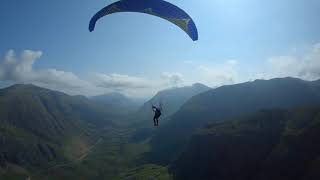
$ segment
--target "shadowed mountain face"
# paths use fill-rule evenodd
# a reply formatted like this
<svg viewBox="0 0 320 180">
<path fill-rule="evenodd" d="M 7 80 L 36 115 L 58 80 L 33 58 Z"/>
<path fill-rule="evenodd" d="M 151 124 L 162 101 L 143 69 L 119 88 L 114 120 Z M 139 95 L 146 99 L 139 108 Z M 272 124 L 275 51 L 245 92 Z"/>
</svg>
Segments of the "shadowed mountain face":
<svg viewBox="0 0 320 180">
<path fill-rule="evenodd" d="M 156 133 L 151 142 L 153 151 L 149 155 L 151 160 L 160 163 L 167 164 L 176 157 L 186 144 L 189 138 L 196 129 L 205 125 L 209 122 L 213 122 L 224 121 L 232 117 L 251 113 L 261 109 L 278 108 L 287 109 L 305 105 L 316 105 L 320 104 L 320 90 L 319 81 L 310 82 L 292 78 L 282 78 L 284 79 L 261 80 L 234 85 L 226 86 L 211 90 L 193 97 L 182 106 L 178 112 L 174 114 L 169 122 L 161 127 Z"/>
<path fill-rule="evenodd" d="M 68 140 L 76 141 L 72 137 L 77 137 L 79 144 L 90 144 L 94 138 L 95 134 L 100 128 L 113 125 L 112 119 L 106 109 L 93 103 L 84 97 L 78 96 L 69 96 L 62 93 L 41 88 L 31 85 L 15 85 L 1 90 L 0 91 L 0 161 L 14 163 L 19 165 L 36 166 L 52 161 L 62 159 L 71 154 L 64 151 L 64 148 L 71 144 Z M 69 149 L 73 149 L 70 145 Z"/>
<path fill-rule="evenodd" d="M 153 113 L 151 107 L 153 104 L 156 105 L 162 104 L 163 111 L 162 112 L 162 118 L 160 119 L 165 119 L 173 114 L 179 110 L 179 109 L 187 100 L 196 95 L 202 93 L 211 89 L 211 88 L 208 87 L 202 84 L 197 83 L 190 86 L 183 87 L 177 88 L 173 88 L 165 90 L 159 92 L 151 99 L 142 106 L 138 111 L 136 116 L 135 117 L 136 121 L 149 122 L 152 124 Z"/>
<path fill-rule="evenodd" d="M 211 179 L 230 180 L 266 180 L 271 179 L 278 180 L 313 180 L 320 179 L 319 167 L 320 163 L 320 146 L 318 142 L 320 135 L 320 108 L 308 108 L 304 109 L 297 109 L 292 111 L 278 110 L 271 110 L 259 111 L 258 113 L 229 122 L 213 124 L 206 127 L 198 131 L 191 139 L 190 143 L 185 151 L 174 164 L 171 169 L 177 179 L 200 179 L 207 180 Z"/>
</svg>

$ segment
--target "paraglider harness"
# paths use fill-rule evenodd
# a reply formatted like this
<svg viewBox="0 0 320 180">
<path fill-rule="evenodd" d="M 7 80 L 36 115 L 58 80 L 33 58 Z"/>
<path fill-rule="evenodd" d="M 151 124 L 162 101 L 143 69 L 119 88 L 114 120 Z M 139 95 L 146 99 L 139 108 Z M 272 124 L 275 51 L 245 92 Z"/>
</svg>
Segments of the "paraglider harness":
<svg viewBox="0 0 320 180">
<path fill-rule="evenodd" d="M 158 126 L 159 124 L 159 118 L 161 115 L 162 108 L 160 104 L 160 107 L 155 107 L 157 106 L 152 105 L 152 109 L 154 112 L 155 113 L 154 116 L 153 121 L 154 119 L 154 126 Z"/>
</svg>

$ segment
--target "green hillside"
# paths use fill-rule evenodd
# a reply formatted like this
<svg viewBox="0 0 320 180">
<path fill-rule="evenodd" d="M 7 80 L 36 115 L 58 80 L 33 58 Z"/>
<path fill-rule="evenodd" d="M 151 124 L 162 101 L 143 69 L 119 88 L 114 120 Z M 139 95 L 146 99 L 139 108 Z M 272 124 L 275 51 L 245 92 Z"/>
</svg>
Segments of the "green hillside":
<svg viewBox="0 0 320 180">
<path fill-rule="evenodd" d="M 53 164 L 72 161 L 88 151 L 91 145 L 96 142 L 99 136 L 98 132 L 104 128 L 113 126 L 112 119 L 107 110 L 91 102 L 84 97 L 76 96 L 69 96 L 65 94 L 41 88 L 31 85 L 15 85 L 8 88 L 0 90 L 0 156 L 2 168 L 6 169 L 11 164 L 17 167 L 23 168 L 25 173 L 43 168 L 49 167 Z"/>
<path fill-rule="evenodd" d="M 137 177 L 153 178 L 160 177 L 170 177 L 167 168 L 147 163 L 143 158 L 143 154 L 150 151 L 148 140 L 137 143 L 131 141 L 135 129 L 117 125 L 113 120 L 118 120 L 119 116 L 114 114 L 113 109 L 104 104 L 100 104 L 81 96 L 70 96 L 62 93 L 41 88 L 31 85 L 16 85 L 0 90 L 0 179 L 25 179 L 29 177 L 34 180 L 48 180 L 65 179 L 69 180 L 90 179 L 133 179 Z"/>
</svg>

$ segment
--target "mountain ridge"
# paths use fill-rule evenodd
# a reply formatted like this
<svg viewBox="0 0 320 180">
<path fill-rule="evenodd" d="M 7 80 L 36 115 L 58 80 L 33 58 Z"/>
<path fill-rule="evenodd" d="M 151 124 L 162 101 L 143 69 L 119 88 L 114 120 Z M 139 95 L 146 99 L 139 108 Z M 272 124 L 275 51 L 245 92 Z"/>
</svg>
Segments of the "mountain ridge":
<svg viewBox="0 0 320 180">
<path fill-rule="evenodd" d="M 210 122 L 215 121 L 223 121 L 236 116 L 248 114 L 256 111 L 260 109 L 279 108 L 287 109 L 305 105 L 315 105 L 320 104 L 320 89 L 316 87 L 317 81 L 305 81 L 294 78 L 275 78 L 277 79 L 265 80 L 259 80 L 233 85 L 224 86 L 204 92 L 189 99 L 171 118 L 170 122 L 160 127 L 156 132 L 151 141 L 151 144 L 154 150 L 151 154 L 149 158 L 153 160 L 157 163 L 166 164 L 173 160 L 181 151 L 185 146 L 195 129 L 200 128 Z"/>
<path fill-rule="evenodd" d="M 291 110 L 272 109 L 259 111 L 251 115 L 239 118 L 235 118 L 231 121 L 211 124 L 206 127 L 199 130 L 193 135 L 187 148 L 175 162 L 171 168 L 177 179 L 200 179 L 249 180 L 247 179 L 262 180 L 271 179 L 292 180 L 319 179 L 320 175 L 316 169 L 319 164 L 318 159 L 320 156 L 320 147 L 317 141 L 320 131 L 320 106 L 316 107 L 299 108 Z"/>
<path fill-rule="evenodd" d="M 40 166 L 46 166 L 49 162 L 56 161 L 66 161 L 82 151 L 74 142 L 76 141 L 88 147 L 96 138 L 96 132 L 105 127 L 113 126 L 112 117 L 106 109 L 93 103 L 85 97 L 75 96 L 70 96 L 64 93 L 43 88 L 32 85 L 17 84 L 0 90 L 0 147 L 0 158 L 3 162 L 21 165 L 25 167 Z"/>
<path fill-rule="evenodd" d="M 210 87 L 204 85 L 199 83 L 196 83 L 190 86 L 178 87 L 176 87 L 167 89 L 160 91 L 148 101 L 142 105 L 139 109 L 137 113 L 138 115 L 139 116 L 135 118 L 139 118 L 142 119 L 146 121 L 151 119 L 152 121 L 153 113 L 151 109 L 152 104 L 157 105 L 161 104 L 163 109 L 162 115 L 162 119 L 165 119 L 175 113 L 187 100 L 193 96 L 211 89 Z"/>
</svg>

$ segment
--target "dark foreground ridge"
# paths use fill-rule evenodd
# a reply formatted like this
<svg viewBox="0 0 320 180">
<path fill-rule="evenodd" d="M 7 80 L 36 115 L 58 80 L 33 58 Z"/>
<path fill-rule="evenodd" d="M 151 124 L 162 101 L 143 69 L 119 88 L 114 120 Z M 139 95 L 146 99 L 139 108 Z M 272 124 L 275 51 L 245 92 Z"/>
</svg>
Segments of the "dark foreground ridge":
<svg viewBox="0 0 320 180">
<path fill-rule="evenodd" d="M 313 180 L 320 179 L 320 146 L 319 142 L 320 132 L 320 107 L 316 108 L 302 108 L 291 111 L 279 110 L 268 110 L 260 111 L 252 115 L 229 122 L 213 124 L 200 130 L 192 138 L 191 142 L 186 150 L 174 164 L 171 169 L 177 179 L 198 179 L 207 180 L 211 179 L 230 180 L 266 180 L 270 179 L 277 180 Z"/>
</svg>

